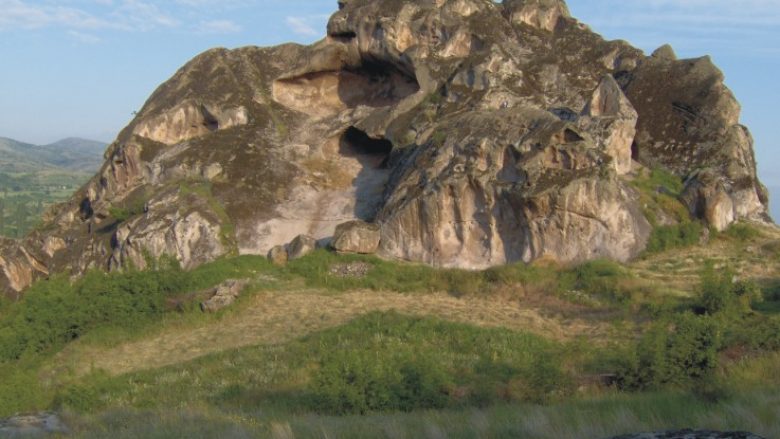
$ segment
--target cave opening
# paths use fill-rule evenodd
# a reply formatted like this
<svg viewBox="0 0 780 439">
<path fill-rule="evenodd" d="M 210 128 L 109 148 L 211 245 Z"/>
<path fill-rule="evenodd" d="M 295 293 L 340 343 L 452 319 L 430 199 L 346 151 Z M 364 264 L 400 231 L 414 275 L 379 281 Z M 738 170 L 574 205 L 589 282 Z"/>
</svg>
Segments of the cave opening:
<svg viewBox="0 0 780 439">
<path fill-rule="evenodd" d="M 342 155 L 362 158 L 365 165 L 375 169 L 385 169 L 388 163 L 388 159 L 393 148 L 393 143 L 384 138 L 372 138 L 364 131 L 351 125 L 344 133 L 341 138 L 340 145 L 340 152 Z"/>
<path fill-rule="evenodd" d="M 368 58 L 361 60 L 359 65 L 352 67 L 345 66 L 338 70 L 326 69 L 319 71 L 315 69 L 309 72 L 291 77 L 277 79 L 273 84 L 273 96 L 275 101 L 291 109 L 318 117 L 327 117 L 338 113 L 346 109 L 364 106 L 376 108 L 391 106 L 418 92 L 420 87 L 415 75 L 410 73 L 406 68 L 387 61 Z"/>
</svg>

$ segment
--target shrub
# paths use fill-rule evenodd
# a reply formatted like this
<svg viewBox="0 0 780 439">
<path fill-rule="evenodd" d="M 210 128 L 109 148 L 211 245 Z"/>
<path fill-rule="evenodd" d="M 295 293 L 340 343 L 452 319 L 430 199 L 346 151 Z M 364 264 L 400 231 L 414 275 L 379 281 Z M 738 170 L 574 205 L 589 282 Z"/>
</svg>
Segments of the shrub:
<svg viewBox="0 0 780 439">
<path fill-rule="evenodd" d="M 312 391 L 315 410 L 340 414 L 363 414 L 369 412 L 394 410 L 411 411 L 417 409 L 445 407 L 449 401 L 447 391 L 452 379 L 439 364 L 423 356 L 400 356 L 378 352 L 364 351 L 358 352 L 338 351 L 323 359 L 320 369 L 313 379 Z"/>
<path fill-rule="evenodd" d="M 22 411 L 27 411 L 42 410 L 46 408 L 49 401 L 49 397 L 43 389 L 34 364 L 25 364 L 17 368 L 6 368 L 0 371 L 0 417 L 6 417 Z"/>
<path fill-rule="evenodd" d="M 716 272 L 711 263 L 706 265 L 701 275 L 700 296 L 700 304 L 703 311 L 709 314 L 716 314 L 720 313 L 733 314 L 750 311 L 752 303 L 762 301 L 763 294 L 759 286 L 751 280 L 736 280 L 733 270 L 725 269 Z"/>
<path fill-rule="evenodd" d="M 602 259 L 587 262 L 571 270 L 563 275 L 563 283 L 566 288 L 582 291 L 590 295 L 603 298 L 611 302 L 624 303 L 630 301 L 630 297 L 627 293 L 621 286 L 621 282 L 629 278 L 629 276 L 623 268 L 616 262 Z"/>
<path fill-rule="evenodd" d="M 700 222 L 696 221 L 684 222 L 676 225 L 664 226 L 658 226 L 653 229 L 646 248 L 646 252 L 651 253 L 657 253 L 676 248 L 687 247 L 698 243 L 702 233 L 703 227 Z"/>
<path fill-rule="evenodd" d="M 667 385 L 686 385 L 695 380 L 710 379 L 717 365 L 717 353 L 721 346 L 721 336 L 717 322 L 708 316 L 698 316 L 688 313 L 677 315 L 674 322 L 659 322 L 643 335 L 633 351 L 629 353 L 618 370 L 618 382 L 622 388 L 633 389 L 657 388 Z"/>
<path fill-rule="evenodd" d="M 727 229 L 722 233 L 726 236 L 730 238 L 740 242 L 744 242 L 752 240 L 760 236 L 760 232 L 754 227 L 750 225 L 743 223 L 734 223 Z"/>
<path fill-rule="evenodd" d="M 72 284 L 66 276 L 57 276 L 37 283 L 28 290 L 21 301 L 10 307 L 0 321 L 0 362 L 16 360 L 24 356 L 41 353 L 83 336 L 89 330 L 102 326 L 110 326 L 128 328 L 138 327 L 160 317 L 165 310 L 165 297 L 205 284 L 218 282 L 215 276 L 204 281 L 200 277 L 210 269 L 206 268 L 194 273 L 185 273 L 175 263 L 158 261 L 154 271 L 133 271 L 109 274 L 93 270 Z"/>
</svg>

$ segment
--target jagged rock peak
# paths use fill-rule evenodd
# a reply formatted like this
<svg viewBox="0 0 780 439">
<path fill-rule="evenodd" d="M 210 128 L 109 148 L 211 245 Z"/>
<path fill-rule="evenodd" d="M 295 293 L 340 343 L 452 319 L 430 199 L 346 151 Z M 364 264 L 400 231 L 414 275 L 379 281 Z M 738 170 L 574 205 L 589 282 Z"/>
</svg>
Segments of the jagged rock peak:
<svg viewBox="0 0 780 439">
<path fill-rule="evenodd" d="M 660 167 L 686 180 L 680 199 L 696 217 L 721 230 L 738 219 L 766 220 L 767 192 L 757 179 L 751 134 L 739 121 L 740 106 L 708 57 L 678 61 L 669 47 L 647 56 L 624 41 L 606 41 L 571 16 L 563 0 L 537 0 L 343 0 L 327 24 L 327 37 L 311 46 L 288 44 L 270 48 L 212 49 L 195 58 L 159 87 L 111 146 L 101 171 L 82 189 L 45 219 L 45 226 L 22 241 L 0 241 L 0 282 L 6 290 L 20 292 L 36 278 L 63 271 L 78 274 L 90 268 L 121 270 L 128 266 L 144 267 L 148 257 L 173 256 L 187 269 L 228 254 L 269 254 L 281 263 L 296 236 L 327 246 L 340 224 L 359 224 L 371 232 L 345 251 L 376 251 L 383 257 L 472 269 L 543 258 L 568 264 L 603 257 L 626 261 L 643 251 L 652 227 L 631 180 L 642 167 Z"/>
</svg>

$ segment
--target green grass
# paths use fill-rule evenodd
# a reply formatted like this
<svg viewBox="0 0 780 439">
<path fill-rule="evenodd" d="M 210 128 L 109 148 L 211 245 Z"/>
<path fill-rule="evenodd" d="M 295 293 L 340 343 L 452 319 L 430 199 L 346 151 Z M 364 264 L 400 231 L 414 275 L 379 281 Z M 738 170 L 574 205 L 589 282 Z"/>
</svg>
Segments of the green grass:
<svg viewBox="0 0 780 439">
<path fill-rule="evenodd" d="M 260 407 L 280 413 L 311 410 L 344 413 L 446 406 L 482 405 L 503 401 L 551 401 L 572 393 L 570 371 L 565 370 L 564 346 L 532 334 L 500 329 L 480 328 L 428 318 L 413 318 L 391 313 L 372 313 L 342 326 L 313 335 L 282 346 L 258 346 L 210 355 L 185 364 L 115 377 L 110 377 L 98 371 L 61 390 L 56 399 L 62 407 L 84 412 L 108 408 L 136 408 L 153 409 L 180 405 L 184 400 L 189 404 L 240 409 Z M 425 395 L 406 395 L 403 401 L 394 401 L 397 379 L 409 378 L 418 380 L 436 379 L 436 389 Z M 364 402 L 382 392 L 388 393 L 386 402 L 372 404 Z M 403 375 L 403 369 L 421 365 L 412 374 Z M 372 377 L 372 381 L 361 386 L 359 377 Z M 380 369 L 366 371 L 366 367 Z"/>
<path fill-rule="evenodd" d="M 468 408 L 338 417 L 306 414 L 279 415 L 260 410 L 249 413 L 228 410 L 220 411 L 204 408 L 170 408 L 154 411 L 118 410 L 83 416 L 73 415 L 67 419 L 74 427 L 76 438 L 161 438 L 174 437 L 205 438 L 218 437 L 225 438 L 268 437 L 276 439 L 291 438 L 341 438 L 345 439 L 419 437 L 473 438 L 478 437 L 540 439 L 583 438 L 603 438 L 642 431 L 690 428 L 750 431 L 768 438 L 780 436 L 780 401 L 776 386 L 757 390 L 749 389 L 718 402 L 710 402 L 680 392 L 662 392 L 637 395 L 607 395 L 595 398 L 580 399 L 549 406 L 512 404 L 480 408 Z"/>
<path fill-rule="evenodd" d="M 641 204 L 645 215 L 653 228 L 645 250 L 646 254 L 658 253 L 677 248 L 689 247 L 699 243 L 704 228 L 703 224 L 692 218 L 687 208 L 679 199 L 683 186 L 682 179 L 659 168 L 650 171 L 632 181 L 632 185 L 639 191 Z M 663 215 L 664 223 L 658 216 Z M 672 224 L 663 224 L 671 220 Z"/>
<path fill-rule="evenodd" d="M 721 233 L 722 235 L 732 240 L 743 243 L 752 241 L 761 236 L 761 232 L 755 227 L 745 223 L 735 223 Z"/>
</svg>

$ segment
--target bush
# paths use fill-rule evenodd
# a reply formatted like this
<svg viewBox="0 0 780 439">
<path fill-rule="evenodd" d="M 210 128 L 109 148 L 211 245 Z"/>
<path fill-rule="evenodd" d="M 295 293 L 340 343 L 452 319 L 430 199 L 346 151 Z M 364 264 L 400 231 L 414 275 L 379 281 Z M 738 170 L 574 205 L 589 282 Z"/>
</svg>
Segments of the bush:
<svg viewBox="0 0 780 439">
<path fill-rule="evenodd" d="M 722 233 L 726 236 L 730 238 L 740 242 L 744 242 L 752 240 L 760 236 L 760 232 L 754 227 L 750 225 L 742 223 L 734 223 L 727 229 Z"/>
<path fill-rule="evenodd" d="M 310 384 L 309 390 L 313 396 L 311 407 L 315 410 L 340 414 L 395 410 L 406 411 L 465 403 L 486 405 L 499 401 L 547 402 L 570 393 L 572 381 L 563 367 L 562 353 L 557 345 L 533 335 L 501 329 L 478 328 L 426 318 L 411 318 L 392 313 L 372 313 L 345 326 L 327 331 L 306 342 L 317 347 L 318 352 L 308 352 L 309 357 L 320 357 L 320 366 Z"/>
<path fill-rule="evenodd" d="M 72 284 L 66 276 L 56 276 L 49 280 L 38 282 L 27 291 L 21 301 L 10 308 L 0 321 L 0 362 L 16 360 L 24 356 L 41 353 L 83 336 L 87 331 L 100 326 L 111 326 L 129 328 L 137 327 L 159 317 L 165 310 L 165 297 L 188 289 L 192 285 L 191 276 L 183 271 L 175 264 L 163 264 L 158 270 L 141 272 L 137 271 L 109 274 L 94 270 Z"/>
<path fill-rule="evenodd" d="M 629 278 L 629 274 L 616 262 L 602 259 L 587 262 L 571 270 L 563 275 L 563 284 L 568 289 L 573 289 L 581 291 L 589 295 L 599 297 L 615 303 L 625 304 L 630 301 L 631 297 L 623 287 L 622 289 L 621 283 Z"/>
<path fill-rule="evenodd" d="M 755 350 L 774 351 L 780 350 L 780 318 L 776 317 L 766 317 L 762 316 L 748 319 L 744 319 L 733 322 L 727 332 L 727 344 L 730 346 L 744 346 Z"/>
<path fill-rule="evenodd" d="M 320 368 L 313 380 L 312 391 L 315 410 L 339 414 L 364 414 L 368 412 L 396 410 L 409 411 L 420 409 L 445 407 L 449 401 L 448 392 L 452 379 L 439 364 L 423 356 L 400 356 L 378 352 L 342 352 L 334 353 L 323 360 Z"/>
<path fill-rule="evenodd" d="M 20 367 L 0 371 L 0 417 L 7 417 L 19 412 L 41 410 L 46 409 L 49 401 L 49 396 L 43 391 L 40 380 L 34 367 Z"/>
<path fill-rule="evenodd" d="M 653 229 L 646 248 L 646 252 L 651 253 L 657 253 L 676 248 L 686 247 L 694 245 L 699 242 L 703 229 L 702 223 L 696 221 L 692 221 L 668 226 L 658 226 Z"/>
<path fill-rule="evenodd" d="M 688 385 L 697 380 L 711 379 L 717 365 L 717 353 L 721 346 L 721 336 L 717 322 L 709 316 L 698 316 L 688 313 L 677 315 L 675 323 L 665 322 L 657 323 L 643 336 L 634 349 L 624 360 L 618 371 L 618 382 L 621 387 L 628 389 L 658 388 L 667 385 Z"/>
<path fill-rule="evenodd" d="M 751 280 L 736 280 L 734 272 L 730 269 L 726 269 L 716 272 L 712 264 L 707 264 L 701 275 L 700 296 L 700 303 L 702 310 L 708 314 L 724 313 L 729 314 L 736 314 L 750 311 L 752 303 L 763 301 L 763 294 L 759 286 Z"/>
</svg>

